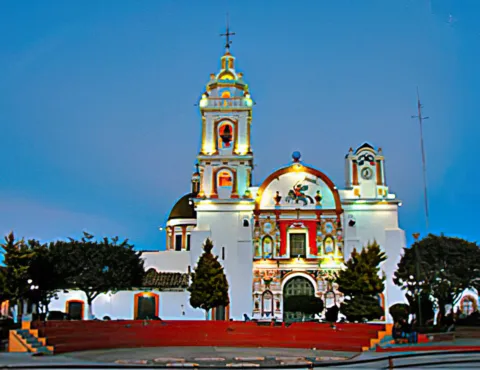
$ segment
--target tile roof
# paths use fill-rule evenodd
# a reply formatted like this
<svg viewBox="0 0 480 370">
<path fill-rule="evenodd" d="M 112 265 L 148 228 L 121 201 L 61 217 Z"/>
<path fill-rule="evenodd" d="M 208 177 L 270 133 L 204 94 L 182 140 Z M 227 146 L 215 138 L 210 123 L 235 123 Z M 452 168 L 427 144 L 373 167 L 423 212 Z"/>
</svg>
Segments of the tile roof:
<svg viewBox="0 0 480 370">
<path fill-rule="evenodd" d="M 189 283 L 189 277 L 187 273 L 165 272 L 157 272 L 153 267 L 146 272 L 143 282 L 143 287 L 155 288 L 158 289 L 184 289 L 188 287 Z"/>
</svg>

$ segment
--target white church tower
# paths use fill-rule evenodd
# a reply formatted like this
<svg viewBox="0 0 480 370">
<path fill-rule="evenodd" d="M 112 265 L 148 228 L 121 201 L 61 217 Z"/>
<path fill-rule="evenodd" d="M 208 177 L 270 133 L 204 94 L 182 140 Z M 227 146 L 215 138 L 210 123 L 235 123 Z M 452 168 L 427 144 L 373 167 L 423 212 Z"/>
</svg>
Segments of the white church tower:
<svg viewBox="0 0 480 370">
<path fill-rule="evenodd" d="M 229 38 L 231 34 L 227 27 L 227 39 L 226 50 L 221 59 L 221 68 L 217 74 L 212 74 L 199 103 L 202 122 L 200 151 L 197 157 L 200 177 L 200 187 L 197 197 L 192 199 L 196 208 L 197 224 L 191 235 L 191 262 L 194 267 L 203 251 L 202 246 L 208 236 L 214 243 L 213 253 L 219 257 L 219 261 L 224 267 L 229 285 L 230 306 L 213 310 L 211 319 L 243 319 L 243 314 L 252 314 L 252 276 L 253 262 L 252 239 L 252 218 L 254 206 L 254 200 L 248 189 L 251 185 L 251 175 L 253 167 L 253 156 L 250 144 L 252 109 L 253 104 L 247 84 L 243 80 L 243 74 L 237 71 L 235 58 L 230 54 L 230 43 Z"/>
</svg>

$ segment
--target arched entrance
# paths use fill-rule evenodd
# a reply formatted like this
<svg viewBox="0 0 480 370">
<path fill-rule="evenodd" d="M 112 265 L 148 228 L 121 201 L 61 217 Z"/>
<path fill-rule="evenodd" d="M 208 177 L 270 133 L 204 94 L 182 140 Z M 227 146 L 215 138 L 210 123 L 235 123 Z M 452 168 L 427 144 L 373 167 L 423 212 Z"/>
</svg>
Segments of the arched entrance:
<svg viewBox="0 0 480 370">
<path fill-rule="evenodd" d="M 292 305 L 292 302 L 297 302 L 291 297 L 300 296 L 314 296 L 315 292 L 313 284 L 305 277 L 301 276 L 295 276 L 286 282 L 283 289 L 283 300 L 284 304 L 283 321 L 286 322 L 291 322 L 300 321 L 304 318 L 309 319 L 309 315 L 304 316 L 299 310 L 298 312 L 296 305 Z"/>
</svg>

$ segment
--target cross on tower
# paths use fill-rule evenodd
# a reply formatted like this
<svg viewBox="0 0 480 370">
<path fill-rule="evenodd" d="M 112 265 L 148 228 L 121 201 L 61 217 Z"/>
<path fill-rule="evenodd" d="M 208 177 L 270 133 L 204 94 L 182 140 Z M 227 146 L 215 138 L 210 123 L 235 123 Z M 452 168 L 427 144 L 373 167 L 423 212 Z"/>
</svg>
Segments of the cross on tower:
<svg viewBox="0 0 480 370">
<path fill-rule="evenodd" d="M 228 14 L 227 12 L 226 27 L 226 33 L 222 34 L 219 35 L 222 37 L 226 37 L 226 42 L 225 47 L 227 51 L 228 51 L 232 42 L 230 39 L 230 36 L 232 36 L 236 34 L 234 32 L 230 32 L 229 25 L 229 19 Z"/>
</svg>

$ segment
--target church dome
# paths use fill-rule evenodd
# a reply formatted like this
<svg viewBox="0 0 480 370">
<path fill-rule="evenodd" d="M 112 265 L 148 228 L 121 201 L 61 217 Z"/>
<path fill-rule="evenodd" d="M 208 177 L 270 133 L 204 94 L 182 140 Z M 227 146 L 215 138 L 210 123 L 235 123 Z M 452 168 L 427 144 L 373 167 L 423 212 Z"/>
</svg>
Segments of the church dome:
<svg viewBox="0 0 480 370">
<path fill-rule="evenodd" d="M 179 219 L 196 219 L 196 213 L 193 202 L 191 198 L 195 197 L 195 193 L 188 193 L 181 197 L 176 203 L 172 209 L 168 218 L 168 220 Z"/>
</svg>

